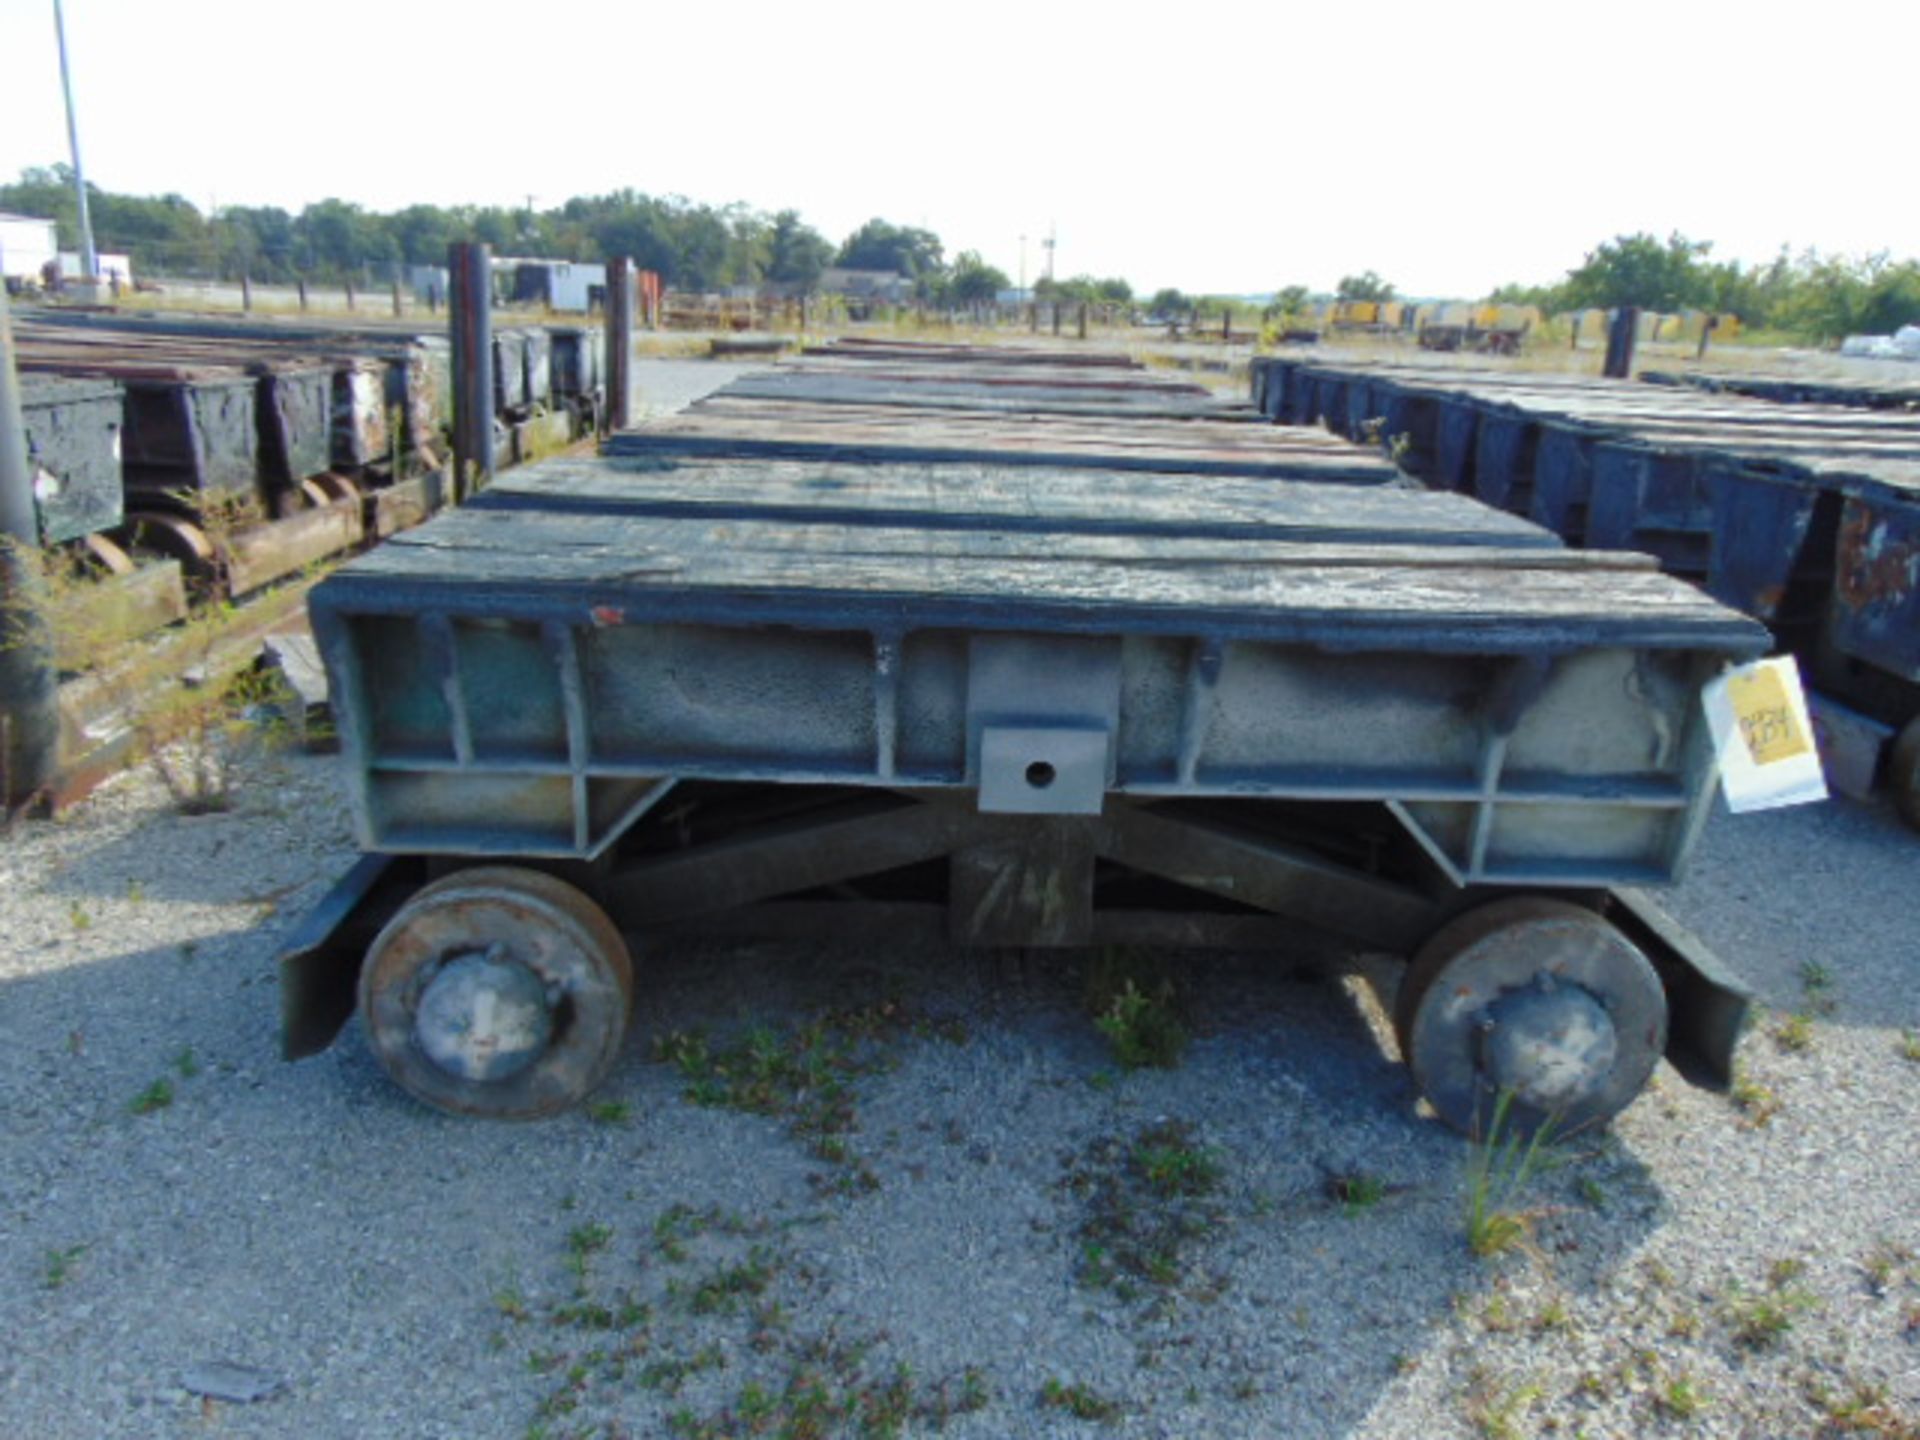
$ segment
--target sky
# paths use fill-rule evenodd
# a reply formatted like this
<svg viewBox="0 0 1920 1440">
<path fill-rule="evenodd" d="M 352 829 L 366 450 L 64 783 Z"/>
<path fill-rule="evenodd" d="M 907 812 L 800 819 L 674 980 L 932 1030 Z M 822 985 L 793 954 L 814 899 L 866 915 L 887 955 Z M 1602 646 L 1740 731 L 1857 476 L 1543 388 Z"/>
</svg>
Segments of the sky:
<svg viewBox="0 0 1920 1440">
<path fill-rule="evenodd" d="M 1122 275 L 1142 292 L 1257 293 L 1298 282 L 1318 291 L 1370 268 L 1411 296 L 1480 296 L 1501 283 L 1554 281 L 1603 239 L 1640 230 L 1714 241 L 1713 257 L 1765 262 L 1781 249 L 1920 254 L 1920 212 L 1911 171 L 1920 4 L 1553 0 L 1140 5 L 836 3 L 665 5 L 625 0 L 506 6 L 421 0 L 65 0 L 85 172 L 105 190 L 183 194 L 200 207 L 267 203 L 293 209 L 332 195 L 383 211 L 418 202 L 553 205 L 618 188 L 800 213 L 835 242 L 872 216 L 935 230 L 951 255 L 973 249 L 1016 279 L 1041 275 L 1050 231 L 1058 274 Z M 0 0 L 0 177 L 68 157 L 51 0 Z"/>
</svg>

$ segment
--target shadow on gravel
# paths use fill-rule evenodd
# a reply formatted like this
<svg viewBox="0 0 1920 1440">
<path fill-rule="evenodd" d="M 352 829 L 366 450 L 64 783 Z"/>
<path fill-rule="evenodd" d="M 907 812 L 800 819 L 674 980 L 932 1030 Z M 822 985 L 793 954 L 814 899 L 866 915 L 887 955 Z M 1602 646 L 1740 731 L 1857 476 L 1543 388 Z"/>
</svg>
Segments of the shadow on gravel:
<svg viewBox="0 0 1920 1440">
<path fill-rule="evenodd" d="M 1562 1325 L 1573 1295 L 1607 1283 L 1660 1220 L 1666 1203 L 1633 1156 L 1607 1137 L 1577 1137 L 1543 1155 L 1538 1174 L 1490 1199 L 1516 1221 L 1507 1253 L 1480 1259 L 1467 1246 L 1469 1145 L 1415 1112 L 1410 1082 L 1384 1045 L 1357 983 L 1322 967 L 1248 955 L 1167 955 L 1193 1041 L 1177 1068 L 1125 1070 L 1085 1010 L 1089 954 L 884 955 L 825 947 L 666 945 L 643 961 L 640 1054 L 605 1092 L 616 1105 L 667 1066 L 682 1104 L 707 1115 L 743 1110 L 809 1160 L 813 1222 L 792 1243 L 811 1284 L 782 1295 L 788 1315 L 830 1315 L 839 1333 L 878 1336 L 879 1354 L 917 1376 L 984 1375 L 994 1398 L 977 1416 L 948 1419 L 951 1434 L 1079 1434 L 1068 1414 L 1136 1434 L 1350 1435 L 1463 1313 L 1500 1328 Z M 886 1061 L 849 1077 L 845 1124 L 823 1148 L 804 1111 L 752 1090 L 727 1098 L 727 1077 L 825 1017 L 879 1013 L 899 1021 L 880 1042 Z M 688 1378 L 675 1403 L 728 1435 L 743 1392 L 754 1405 L 783 1384 L 784 1339 L 725 1379 Z M 548 1398 L 644 1434 L 672 1409 L 636 1384 L 603 1380 Z M 722 1343 L 688 1321 L 681 1347 Z M 698 1166 L 697 1157 L 660 1151 L 663 1167 Z"/>
<path fill-rule="evenodd" d="M 1090 956 L 887 953 L 841 947 L 662 945 L 640 949 L 640 1014 L 626 1060 L 586 1111 L 524 1126 L 456 1120 L 424 1110 L 381 1081 L 352 1028 L 328 1054 L 290 1067 L 275 1059 L 274 923 L 21 977 L 0 990 L 0 1096 L 10 1115 L 0 1202 L 7 1269 L 0 1330 L 64 1335 L 63 1348 L 12 1359 L 18 1392 L 64 1396 L 87 1433 L 118 1433 L 190 1364 L 225 1359 L 285 1376 L 285 1393 L 227 1417 L 243 1435 L 515 1433 L 565 1415 L 644 1433 L 747 1434 L 740 1407 L 797 1403 L 794 1376 L 817 1375 L 849 1416 L 868 1403 L 917 1418 L 908 1432 L 986 1437 L 1089 1433 L 1338 1436 L 1355 1433 L 1464 1312 L 1491 1326 L 1554 1324 L 1554 1296 L 1604 1284 L 1660 1219 L 1664 1203 L 1631 1156 L 1610 1142 L 1581 1145 L 1510 1198 L 1525 1241 L 1490 1261 L 1466 1248 L 1466 1144 L 1414 1112 L 1410 1087 L 1349 981 L 1253 956 L 1165 956 L 1192 1039 L 1176 1069 L 1124 1069 L 1084 1008 Z M 71 1253 L 71 1274 L 49 1284 L 41 1258 Z"/>
<path fill-rule="evenodd" d="M 1737 817 L 1717 809 L 1680 883 L 1662 901 L 1756 991 L 1765 1005 L 1788 1012 L 1811 1011 L 1823 1022 L 1881 1029 L 1910 1014 L 1914 936 L 1920 933 L 1920 836 L 1901 822 L 1888 803 L 1835 799 L 1821 804 Z"/>
</svg>

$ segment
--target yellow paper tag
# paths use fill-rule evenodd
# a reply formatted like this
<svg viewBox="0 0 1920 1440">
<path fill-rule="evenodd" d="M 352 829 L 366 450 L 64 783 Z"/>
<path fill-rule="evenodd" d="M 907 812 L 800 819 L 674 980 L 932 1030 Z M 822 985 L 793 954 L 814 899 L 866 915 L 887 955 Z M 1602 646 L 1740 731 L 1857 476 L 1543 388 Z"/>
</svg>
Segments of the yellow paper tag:
<svg viewBox="0 0 1920 1440">
<path fill-rule="evenodd" d="M 1766 766 L 1810 752 L 1813 743 L 1804 726 L 1798 721 L 1779 673 L 1769 666 L 1733 675 L 1728 680 L 1727 692 L 1742 738 L 1756 766 Z"/>
</svg>

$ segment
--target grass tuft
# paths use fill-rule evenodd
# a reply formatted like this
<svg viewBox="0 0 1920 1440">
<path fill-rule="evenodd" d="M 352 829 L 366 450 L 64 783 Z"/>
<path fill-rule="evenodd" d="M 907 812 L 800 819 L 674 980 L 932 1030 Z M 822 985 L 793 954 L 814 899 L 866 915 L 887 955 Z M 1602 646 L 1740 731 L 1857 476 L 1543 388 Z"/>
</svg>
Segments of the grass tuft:
<svg viewBox="0 0 1920 1440">
<path fill-rule="evenodd" d="M 168 1107 L 173 1103 L 175 1096 L 174 1087 L 169 1080 L 162 1078 L 155 1081 L 131 1100 L 128 1107 L 131 1113 L 138 1116 L 150 1115 Z"/>
<path fill-rule="evenodd" d="M 1551 1124 L 1541 1124 L 1529 1138 L 1516 1133 L 1508 1125 L 1512 1099 L 1511 1091 L 1503 1091 L 1497 1098 L 1485 1136 L 1471 1145 L 1467 1169 L 1467 1210 L 1465 1232 L 1469 1249 L 1478 1257 L 1491 1258 L 1529 1242 L 1534 1212 L 1517 1209 L 1517 1201 L 1536 1175 L 1554 1159 L 1549 1145 Z"/>
</svg>

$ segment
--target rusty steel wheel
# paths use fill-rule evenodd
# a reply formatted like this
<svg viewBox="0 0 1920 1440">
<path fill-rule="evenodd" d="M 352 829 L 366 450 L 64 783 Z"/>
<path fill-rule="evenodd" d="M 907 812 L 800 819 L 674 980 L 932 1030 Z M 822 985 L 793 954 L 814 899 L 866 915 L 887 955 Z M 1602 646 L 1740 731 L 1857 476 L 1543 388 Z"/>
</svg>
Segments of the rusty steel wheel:
<svg viewBox="0 0 1920 1440">
<path fill-rule="evenodd" d="M 209 583 L 220 570 L 219 556 L 211 540 L 198 524 L 182 516 L 164 511 L 141 511 L 128 514 L 124 528 L 131 549 L 179 561 L 187 578 L 197 583 Z"/>
<path fill-rule="evenodd" d="M 1667 1010 L 1664 989 L 1650 961 L 1620 931 L 1593 912 L 1569 903 L 1534 896 L 1494 900 L 1443 925 L 1410 961 L 1395 1002 L 1395 1030 L 1417 1086 L 1442 1120 L 1467 1134 L 1484 1135 L 1502 1092 L 1512 1095 L 1506 1123 L 1512 1133 L 1530 1135 L 1546 1124 L 1555 1135 L 1603 1125 L 1638 1096 L 1666 1046 Z"/>
<path fill-rule="evenodd" d="M 461 871 L 421 889 L 393 917 L 370 947 L 359 980 L 359 1005 L 371 1051 L 394 1081 L 419 1100 L 447 1112 L 505 1118 L 527 1118 L 560 1111 L 589 1094 L 618 1060 L 632 1010 L 633 970 L 627 947 L 606 914 L 577 888 L 545 874 L 515 866 L 485 866 Z"/>
<path fill-rule="evenodd" d="M 1894 741 L 1887 759 L 1886 779 L 1891 798 L 1898 812 L 1912 828 L 1920 831 L 1920 716 L 1908 722 Z"/>
<path fill-rule="evenodd" d="M 349 477 L 329 471 L 315 475 L 302 485 L 311 484 L 325 497 L 324 503 L 352 500 L 357 501 L 363 497 L 358 485 Z"/>
</svg>

